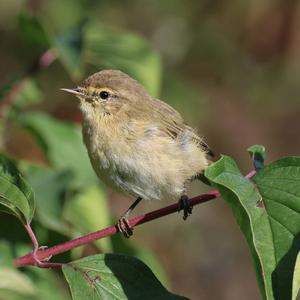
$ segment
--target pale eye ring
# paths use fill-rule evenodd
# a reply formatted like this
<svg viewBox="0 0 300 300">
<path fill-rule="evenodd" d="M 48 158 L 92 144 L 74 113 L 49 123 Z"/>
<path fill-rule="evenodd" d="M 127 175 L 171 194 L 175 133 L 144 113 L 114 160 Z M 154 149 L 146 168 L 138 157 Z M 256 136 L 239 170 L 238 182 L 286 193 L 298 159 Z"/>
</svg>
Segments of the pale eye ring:
<svg viewBox="0 0 300 300">
<path fill-rule="evenodd" d="M 101 91 L 99 94 L 100 98 L 104 100 L 106 100 L 110 95 L 110 93 L 106 91 Z"/>
</svg>

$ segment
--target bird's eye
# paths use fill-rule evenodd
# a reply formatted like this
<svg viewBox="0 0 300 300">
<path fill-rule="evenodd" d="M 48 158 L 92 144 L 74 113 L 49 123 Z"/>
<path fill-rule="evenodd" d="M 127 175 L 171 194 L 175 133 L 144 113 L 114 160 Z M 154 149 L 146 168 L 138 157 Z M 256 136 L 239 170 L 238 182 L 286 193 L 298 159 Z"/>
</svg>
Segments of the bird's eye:
<svg viewBox="0 0 300 300">
<path fill-rule="evenodd" d="M 110 94 L 108 93 L 110 92 L 105 91 L 101 91 L 99 95 L 101 99 L 103 99 L 104 100 L 108 98 Z"/>
</svg>

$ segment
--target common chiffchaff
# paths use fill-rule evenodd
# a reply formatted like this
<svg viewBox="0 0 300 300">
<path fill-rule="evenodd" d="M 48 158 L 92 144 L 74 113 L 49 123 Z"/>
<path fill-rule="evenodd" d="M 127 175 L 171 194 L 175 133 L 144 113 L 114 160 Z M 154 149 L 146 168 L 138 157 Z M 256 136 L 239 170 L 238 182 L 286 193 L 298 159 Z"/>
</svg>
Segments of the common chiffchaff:
<svg viewBox="0 0 300 300">
<path fill-rule="evenodd" d="M 83 138 L 93 167 L 99 178 L 111 187 L 137 197 L 137 199 L 118 222 L 119 228 L 127 238 L 133 233 L 129 225 L 127 217 L 141 199 L 153 200 L 170 199 L 179 199 L 179 208 L 184 209 L 184 220 L 192 212 L 186 194 L 186 185 L 202 173 L 209 163 L 209 157 L 212 153 L 204 141 L 192 128 L 185 124 L 184 120 L 178 112 L 167 104 L 149 95 L 142 85 L 121 71 L 115 70 L 104 70 L 90 76 L 84 81 L 83 85 L 73 89 L 62 89 L 76 95 L 80 101 L 80 108 L 83 114 Z"/>
</svg>

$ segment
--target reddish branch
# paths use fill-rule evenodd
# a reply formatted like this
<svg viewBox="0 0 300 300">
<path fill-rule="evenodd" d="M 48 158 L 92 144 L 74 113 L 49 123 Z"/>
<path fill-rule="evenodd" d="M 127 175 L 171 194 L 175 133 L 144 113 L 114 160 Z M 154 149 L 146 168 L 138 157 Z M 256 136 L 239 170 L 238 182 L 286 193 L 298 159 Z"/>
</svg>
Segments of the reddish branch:
<svg viewBox="0 0 300 300">
<path fill-rule="evenodd" d="M 70 250 L 77 247 L 84 245 L 102 238 L 110 236 L 115 234 L 119 231 L 116 225 L 114 225 L 103 229 L 83 236 L 52 247 L 31 252 L 15 260 L 15 266 L 20 267 L 30 265 L 37 265 L 36 261 L 33 256 L 34 253 L 40 262 L 50 257 Z M 136 217 L 129 220 L 129 224 L 133 227 L 137 226 L 142 224 L 165 216 L 173 213 L 178 212 L 178 203 L 176 203 L 171 205 Z M 190 203 L 194 206 L 198 204 L 203 203 L 216 198 L 220 196 L 220 193 L 217 191 L 213 191 L 208 193 L 194 197 L 195 198 L 190 199 Z M 61 267 L 61 264 L 49 263 L 45 262 L 41 267 L 50 268 L 57 268 Z M 37 242 L 35 237 L 29 225 L 26 225 L 26 229 L 29 234 L 31 239 L 36 242 L 36 247 Z"/>
</svg>

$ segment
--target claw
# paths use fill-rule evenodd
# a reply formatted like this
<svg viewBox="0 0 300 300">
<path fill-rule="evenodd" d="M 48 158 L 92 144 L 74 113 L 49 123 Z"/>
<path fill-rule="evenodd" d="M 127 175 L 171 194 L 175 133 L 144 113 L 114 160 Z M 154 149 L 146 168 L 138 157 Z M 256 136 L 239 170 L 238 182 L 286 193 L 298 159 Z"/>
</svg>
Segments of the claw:
<svg viewBox="0 0 300 300">
<path fill-rule="evenodd" d="M 118 221 L 117 226 L 119 230 L 126 238 L 130 238 L 130 235 L 131 237 L 133 233 L 133 229 L 130 225 L 128 220 L 126 216 L 122 216 Z"/>
<path fill-rule="evenodd" d="M 178 211 L 183 210 L 183 220 L 186 220 L 192 213 L 193 206 L 190 203 L 189 199 L 186 195 L 182 195 L 178 203 Z"/>
</svg>

